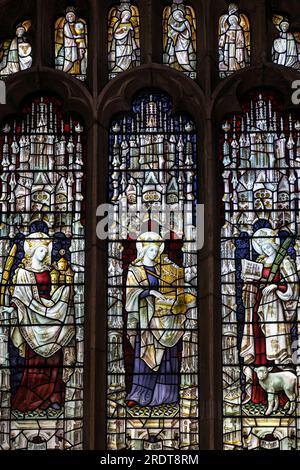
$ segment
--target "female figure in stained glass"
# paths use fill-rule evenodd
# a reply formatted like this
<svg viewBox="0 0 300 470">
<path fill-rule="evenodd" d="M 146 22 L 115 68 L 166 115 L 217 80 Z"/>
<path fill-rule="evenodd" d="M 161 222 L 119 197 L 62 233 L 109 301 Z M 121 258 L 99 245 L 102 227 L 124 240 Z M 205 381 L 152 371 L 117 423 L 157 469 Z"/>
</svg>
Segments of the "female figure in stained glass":
<svg viewBox="0 0 300 470">
<path fill-rule="evenodd" d="M 111 69 L 111 73 L 116 74 L 135 66 L 137 62 L 139 54 L 139 47 L 135 35 L 135 29 L 132 20 L 132 12 L 128 9 L 126 9 L 121 12 L 121 18 L 115 23 L 112 34 L 112 39 L 111 48 L 109 56 L 109 60 Z"/>
<path fill-rule="evenodd" d="M 176 62 L 184 71 L 191 72 L 195 72 L 196 63 L 195 52 L 193 44 L 193 26 L 187 18 L 184 12 L 179 8 L 175 8 L 170 15 L 168 22 L 168 29 L 167 34 L 168 38 L 165 53 L 165 58 L 164 63 L 176 68 Z"/>
<path fill-rule="evenodd" d="M 16 30 L 16 34 L 15 38 L 11 40 L 5 41 L 1 44 L 0 51 L 0 75 L 4 76 L 12 74 L 30 68 L 32 64 L 32 48 L 30 44 L 25 37 L 25 34 L 28 30 L 31 25 L 31 21 L 25 21 L 17 26 Z"/>
<path fill-rule="evenodd" d="M 11 289 L 11 307 L 3 307 L 4 311 L 8 312 L 15 317 L 11 331 L 11 339 L 19 354 L 25 361 L 20 382 L 12 394 L 11 403 L 12 409 L 21 412 L 31 412 L 39 409 L 45 410 L 51 407 L 55 410 L 61 409 L 64 403 L 65 389 L 65 383 L 72 373 L 72 368 L 75 358 L 75 352 L 72 343 L 75 334 L 73 301 L 72 303 L 73 289 L 72 285 L 59 285 L 59 277 L 56 269 L 52 269 L 50 259 L 52 247 L 52 241 L 46 234 L 37 232 L 28 236 L 24 243 L 25 256 L 21 264 L 16 270 Z"/>
<path fill-rule="evenodd" d="M 174 403 L 179 402 L 179 384 L 180 362 L 179 344 L 184 332 L 185 316 L 187 309 L 187 301 L 183 294 L 183 289 L 177 288 L 183 278 L 183 270 L 162 255 L 164 248 L 164 244 L 160 236 L 152 231 L 143 234 L 138 238 L 137 245 L 138 257 L 130 266 L 128 271 L 126 297 L 127 325 L 127 334 L 134 351 L 134 366 L 132 387 L 126 398 L 129 408 L 136 405 L 149 406 Z M 172 285 L 172 281 L 176 287 L 172 287 L 169 291 L 162 288 L 162 285 Z"/>
<path fill-rule="evenodd" d="M 252 244 L 254 249 L 259 255 L 255 263 L 245 259 L 242 270 L 242 276 L 245 283 L 243 289 L 243 301 L 245 309 L 245 321 L 240 354 L 246 366 L 245 371 L 248 382 L 245 401 L 250 400 L 254 403 L 262 403 L 266 399 L 264 391 L 259 385 L 256 374 L 252 375 L 250 366 L 273 366 L 281 369 L 292 366 L 292 338 L 291 333 L 292 323 L 295 319 L 299 297 L 299 278 L 294 260 L 286 253 L 292 240 L 288 238 L 281 246 L 276 230 L 264 228 L 256 231 L 253 237 Z"/>
<path fill-rule="evenodd" d="M 250 43 L 249 22 L 246 16 L 239 14 L 237 4 L 229 4 L 229 11 L 228 15 L 224 15 L 220 18 L 219 33 L 219 67 L 221 74 L 228 74 L 246 67 L 250 62 L 248 50 Z"/>
</svg>

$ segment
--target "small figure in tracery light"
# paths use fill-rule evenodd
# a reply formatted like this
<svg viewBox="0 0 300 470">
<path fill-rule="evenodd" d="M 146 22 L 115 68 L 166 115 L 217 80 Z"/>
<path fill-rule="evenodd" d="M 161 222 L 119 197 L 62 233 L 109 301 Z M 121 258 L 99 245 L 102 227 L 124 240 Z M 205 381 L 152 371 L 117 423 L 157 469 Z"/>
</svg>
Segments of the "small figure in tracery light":
<svg viewBox="0 0 300 470">
<path fill-rule="evenodd" d="M 134 6 L 128 1 L 121 1 L 120 6 L 112 8 L 109 14 L 108 23 L 109 28 L 108 37 L 108 45 L 110 78 L 114 78 L 117 74 L 139 65 L 140 65 L 140 24 L 138 8 Z"/>
<path fill-rule="evenodd" d="M 25 35 L 31 26 L 31 21 L 28 20 L 21 23 L 16 27 L 16 36 L 12 39 L 5 40 L 1 43 L 0 50 L 0 73 L 1 77 L 10 75 L 30 68 L 32 64 L 32 47 L 26 38 Z"/>
<path fill-rule="evenodd" d="M 300 32 L 290 32 L 290 23 L 289 19 L 284 17 L 280 15 L 274 15 L 272 19 L 274 24 L 276 28 L 279 32 L 279 37 L 274 40 L 272 50 L 272 54 L 273 62 L 279 65 L 290 67 L 300 70 Z"/>
<path fill-rule="evenodd" d="M 236 71 L 240 70 L 250 65 L 250 24 L 246 15 L 239 13 L 239 9 L 237 4 L 233 3 L 229 5 L 228 13 L 220 17 L 219 24 L 219 65 L 220 77 L 225 77 L 230 75 Z"/>
<path fill-rule="evenodd" d="M 163 15 L 163 32 L 164 50 L 163 63 L 179 71 L 182 71 L 192 78 L 196 78 L 196 20 L 195 13 L 192 7 L 183 4 L 182 0 L 178 0 L 173 2 L 172 6 L 165 8 Z"/>
<path fill-rule="evenodd" d="M 88 43 L 87 32 L 87 25 L 85 20 L 76 16 L 76 11 L 75 7 L 67 7 L 65 16 L 58 19 L 55 24 L 55 62 L 56 68 L 72 75 L 81 80 L 85 80 L 87 69 Z"/>
</svg>

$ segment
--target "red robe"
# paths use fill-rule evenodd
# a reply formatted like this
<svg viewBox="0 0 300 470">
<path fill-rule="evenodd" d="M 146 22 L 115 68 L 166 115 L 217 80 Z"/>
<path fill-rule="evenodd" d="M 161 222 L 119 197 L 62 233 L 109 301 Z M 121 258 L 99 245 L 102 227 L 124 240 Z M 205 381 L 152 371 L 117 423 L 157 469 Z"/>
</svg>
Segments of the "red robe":
<svg viewBox="0 0 300 470">
<path fill-rule="evenodd" d="M 12 409 L 24 412 L 32 411 L 38 409 L 48 409 L 51 405 L 56 404 L 63 406 L 65 394 L 65 384 L 62 379 L 62 365 L 63 361 L 62 350 L 57 351 L 55 354 L 48 358 L 37 355 L 26 343 L 25 356 L 25 361 L 21 383 L 12 397 L 11 404 Z M 38 290 L 41 298 L 50 299 L 51 279 L 49 271 L 35 274 Z"/>
<path fill-rule="evenodd" d="M 256 296 L 256 300 L 254 308 L 253 319 L 254 351 L 255 349 L 255 366 L 273 366 L 267 361 L 266 354 L 266 349 L 265 338 L 259 323 L 258 308 L 262 298 L 262 289 L 259 289 Z M 260 403 L 267 404 L 267 395 L 265 391 L 259 384 L 256 372 L 253 376 L 252 396 L 251 401 L 254 403 Z M 285 293 L 286 290 L 286 285 L 282 284 L 279 284 L 280 278 L 279 272 L 277 273 L 273 281 L 274 284 L 278 284 L 278 289 Z M 271 267 L 267 267 L 263 269 L 262 278 L 264 279 L 268 279 L 270 273 Z M 285 396 L 280 391 L 279 395 L 279 399 L 280 405 L 284 405 L 287 400 Z"/>
</svg>

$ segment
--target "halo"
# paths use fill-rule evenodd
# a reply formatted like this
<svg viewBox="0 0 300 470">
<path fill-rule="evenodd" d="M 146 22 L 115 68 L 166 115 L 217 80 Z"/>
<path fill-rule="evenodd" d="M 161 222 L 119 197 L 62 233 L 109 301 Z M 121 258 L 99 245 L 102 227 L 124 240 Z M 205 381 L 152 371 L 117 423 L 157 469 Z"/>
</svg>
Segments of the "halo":
<svg viewBox="0 0 300 470">
<path fill-rule="evenodd" d="M 32 23 L 31 20 L 26 20 L 22 22 L 18 24 L 17 23 L 16 30 L 20 28 L 24 29 L 27 33 L 30 28 Z"/>
<path fill-rule="evenodd" d="M 274 25 L 277 29 L 280 29 L 280 25 L 283 23 L 287 23 L 290 27 L 291 23 L 291 22 L 289 18 L 281 15 L 275 14 L 274 14 L 272 18 L 272 21 Z"/>
<path fill-rule="evenodd" d="M 45 246 L 50 249 L 52 245 L 52 241 L 49 236 L 42 232 L 36 232 L 31 234 L 27 237 L 26 238 L 24 242 L 24 248 L 25 254 L 26 254 L 30 253 L 33 248 L 37 248 L 39 246 Z"/>
<path fill-rule="evenodd" d="M 76 14 L 76 7 L 74 6 L 68 6 L 65 11 L 67 13 L 65 14 L 72 13 Z"/>
<path fill-rule="evenodd" d="M 253 234 L 252 243 L 252 245 L 255 251 L 260 255 L 264 254 L 263 253 L 262 247 L 267 243 L 275 245 L 279 248 L 280 246 L 280 240 L 278 236 L 278 232 L 272 229 L 267 228 L 263 228 L 258 230 Z"/>
<path fill-rule="evenodd" d="M 144 249 L 146 246 L 150 246 L 154 244 L 158 245 L 160 247 L 159 250 L 159 255 L 161 255 L 164 250 L 164 242 L 161 236 L 155 232 L 147 232 L 140 234 L 137 240 L 136 246 L 137 250 L 137 255 L 139 259 L 143 254 Z"/>
</svg>

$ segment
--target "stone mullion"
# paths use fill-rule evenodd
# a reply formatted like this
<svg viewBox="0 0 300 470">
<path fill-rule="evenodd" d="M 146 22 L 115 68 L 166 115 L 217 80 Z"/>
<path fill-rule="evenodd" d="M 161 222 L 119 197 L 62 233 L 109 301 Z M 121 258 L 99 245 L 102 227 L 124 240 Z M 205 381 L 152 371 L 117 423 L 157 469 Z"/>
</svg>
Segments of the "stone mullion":
<svg viewBox="0 0 300 470">
<path fill-rule="evenodd" d="M 86 212 L 86 231 L 87 235 L 86 246 L 86 267 L 85 294 L 86 298 L 85 321 L 85 363 L 84 412 L 84 449 L 100 449 L 104 432 L 104 429 L 101 423 L 104 407 L 100 409 L 99 397 L 101 397 L 103 386 L 99 379 L 102 376 L 101 371 L 105 369 L 105 363 L 98 351 L 99 342 L 103 340 L 99 336 L 100 331 L 98 323 L 98 312 L 105 310 L 100 310 L 101 300 L 99 297 L 99 284 L 97 250 L 96 227 L 97 187 L 98 189 L 97 175 L 99 148 L 99 141 L 98 126 L 96 121 L 88 131 L 88 154 L 87 177 Z"/>
<path fill-rule="evenodd" d="M 205 246 L 198 254 L 199 262 L 199 337 L 200 359 L 200 381 L 199 385 L 200 401 L 200 448 L 211 450 L 221 448 L 221 434 L 222 424 L 221 401 L 221 316 L 219 258 L 218 252 L 219 248 L 220 230 L 218 190 L 215 190 L 218 179 L 218 163 L 216 157 L 215 135 L 214 124 L 212 120 L 206 119 L 203 137 L 202 172 L 200 176 L 200 182 L 205 182 L 201 189 L 202 195 L 201 199 L 205 206 Z"/>
</svg>

